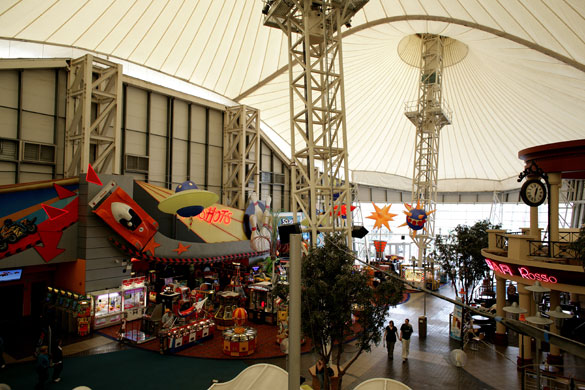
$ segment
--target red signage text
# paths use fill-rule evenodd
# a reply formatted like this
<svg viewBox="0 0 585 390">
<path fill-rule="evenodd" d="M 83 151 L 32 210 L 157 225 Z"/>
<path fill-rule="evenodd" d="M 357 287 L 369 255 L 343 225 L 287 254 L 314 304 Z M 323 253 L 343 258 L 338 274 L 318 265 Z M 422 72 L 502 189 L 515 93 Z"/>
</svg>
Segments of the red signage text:
<svg viewBox="0 0 585 390">
<path fill-rule="evenodd" d="M 485 258 L 485 260 L 489 268 L 498 273 L 502 274 L 506 274 L 512 276 L 519 276 L 525 279 L 550 283 L 554 284 L 558 282 L 557 277 L 551 275 L 546 273 L 531 272 L 529 268 L 524 266 L 518 266 L 511 264 L 498 263 L 490 259 Z"/>
</svg>

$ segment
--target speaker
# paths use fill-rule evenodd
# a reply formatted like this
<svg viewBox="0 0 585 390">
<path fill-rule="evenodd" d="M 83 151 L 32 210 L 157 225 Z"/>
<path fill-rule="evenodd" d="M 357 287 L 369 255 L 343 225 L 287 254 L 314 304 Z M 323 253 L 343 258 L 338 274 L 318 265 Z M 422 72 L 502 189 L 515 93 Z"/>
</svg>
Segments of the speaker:
<svg viewBox="0 0 585 390">
<path fill-rule="evenodd" d="M 290 242 L 290 234 L 300 234 L 302 231 L 300 225 L 300 223 L 295 223 L 297 224 L 292 224 L 282 225 L 278 227 L 278 230 L 280 238 L 280 243 L 282 244 L 286 244 Z"/>
<path fill-rule="evenodd" d="M 364 237 L 368 234 L 369 231 L 363 226 L 353 226 L 352 229 L 352 237 L 358 238 L 360 239 Z"/>
</svg>

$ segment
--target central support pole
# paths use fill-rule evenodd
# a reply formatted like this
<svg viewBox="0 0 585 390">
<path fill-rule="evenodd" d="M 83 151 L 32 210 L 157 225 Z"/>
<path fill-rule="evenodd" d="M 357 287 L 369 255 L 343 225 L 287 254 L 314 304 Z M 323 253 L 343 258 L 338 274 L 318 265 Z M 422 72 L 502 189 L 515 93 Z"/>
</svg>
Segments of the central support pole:
<svg viewBox="0 0 585 390">
<path fill-rule="evenodd" d="M 421 46 L 419 94 L 415 107 L 408 103 L 405 114 L 416 127 L 414 166 L 412 189 L 412 206 L 414 207 L 419 204 L 428 212 L 436 209 L 438 173 L 439 139 L 440 131 L 443 126 L 451 123 L 448 111 L 443 109 L 442 88 L 443 56 L 444 49 L 442 36 L 433 34 L 420 34 Z M 427 218 L 424 230 L 411 230 L 410 236 L 418 247 L 418 266 L 424 265 L 424 279 L 426 283 L 426 249 L 434 237 L 435 213 L 431 213 Z M 426 338 L 426 300 L 424 300 L 424 315 L 419 318 L 419 335 Z M 431 267 L 430 272 L 435 271 Z M 420 331 L 424 330 L 424 334 Z"/>
<path fill-rule="evenodd" d="M 291 149 L 292 155 L 291 177 L 292 187 L 291 211 L 296 224 L 298 212 L 303 213 L 305 222 L 311 234 L 311 245 L 316 246 L 319 232 L 343 231 L 347 237 L 347 244 L 351 243 L 352 222 L 351 207 L 352 202 L 348 163 L 341 34 L 341 26 L 349 24 L 350 18 L 366 4 L 367 0 L 318 1 L 302 0 L 278 0 L 266 3 L 269 8 L 266 12 L 265 25 L 281 29 L 288 37 L 290 104 Z"/>
<path fill-rule="evenodd" d="M 290 302 L 289 311 L 289 376 L 288 389 L 298 389 L 300 386 L 301 337 L 301 243 L 301 234 L 290 234 L 290 240 L 289 291 Z"/>
</svg>

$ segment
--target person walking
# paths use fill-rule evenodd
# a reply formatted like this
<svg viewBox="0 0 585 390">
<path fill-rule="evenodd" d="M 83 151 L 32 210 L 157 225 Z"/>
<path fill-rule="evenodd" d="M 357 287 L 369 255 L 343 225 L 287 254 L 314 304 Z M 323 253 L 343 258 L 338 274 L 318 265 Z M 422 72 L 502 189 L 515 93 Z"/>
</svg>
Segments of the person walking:
<svg viewBox="0 0 585 390">
<path fill-rule="evenodd" d="M 413 332 L 413 328 L 409 321 L 408 317 L 401 326 L 400 331 L 400 341 L 402 341 L 402 354 L 403 362 L 406 362 L 408 359 L 410 339 Z"/>
<path fill-rule="evenodd" d="M 383 338 L 384 340 L 383 344 L 387 347 L 388 353 L 388 357 L 391 361 L 393 359 L 393 355 L 394 347 L 398 337 L 398 329 L 394 326 L 394 322 L 391 320 L 388 325 L 385 329 Z"/>
<path fill-rule="evenodd" d="M 53 382 L 57 383 L 61 381 L 61 373 L 63 369 L 63 358 L 62 341 L 61 339 L 57 339 L 52 351 L 53 371 Z"/>
<path fill-rule="evenodd" d="M 39 348 L 39 353 L 37 358 L 37 362 L 36 369 L 38 376 L 38 382 L 34 389 L 41 390 L 45 388 L 45 384 L 49 377 L 49 369 L 50 363 L 48 353 L 48 346 L 44 345 Z"/>
</svg>

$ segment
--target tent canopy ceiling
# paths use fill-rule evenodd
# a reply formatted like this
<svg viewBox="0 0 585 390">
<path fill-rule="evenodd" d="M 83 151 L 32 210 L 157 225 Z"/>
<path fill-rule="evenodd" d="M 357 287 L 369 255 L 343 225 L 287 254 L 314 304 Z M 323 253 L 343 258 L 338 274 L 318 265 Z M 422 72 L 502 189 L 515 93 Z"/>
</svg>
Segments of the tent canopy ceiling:
<svg viewBox="0 0 585 390">
<path fill-rule="evenodd" d="M 450 38 L 445 59 L 443 95 L 452 112 L 452 123 L 441 130 L 439 162 L 439 188 L 456 183 L 469 191 L 506 189 L 519 186 L 514 179 L 524 167 L 517 151 L 536 145 L 585 138 L 585 2 L 578 0 L 512 0 L 508 1 L 406 0 L 370 0 L 351 22 L 352 27 L 344 30 L 343 53 L 350 170 L 356 172 L 356 180 L 376 185 L 381 177 L 391 178 L 384 183 L 405 183 L 412 178 L 415 128 L 404 115 L 405 103 L 417 99 L 419 42 L 415 34 L 432 33 Z M 263 26 L 262 0 L 211 1 L 97 0 L 3 0 L 0 7 L 0 58 L 14 55 L 25 42 L 78 48 L 145 66 L 213 91 L 237 102 L 260 109 L 262 120 L 286 141 L 290 141 L 287 40 L 282 31 Z"/>
</svg>

